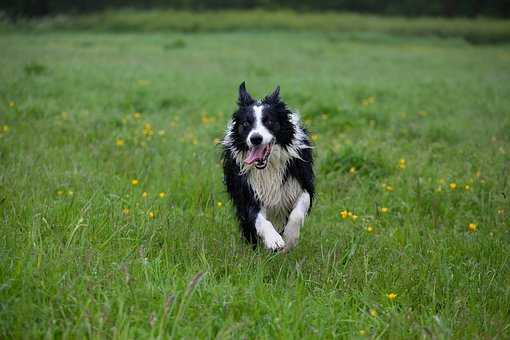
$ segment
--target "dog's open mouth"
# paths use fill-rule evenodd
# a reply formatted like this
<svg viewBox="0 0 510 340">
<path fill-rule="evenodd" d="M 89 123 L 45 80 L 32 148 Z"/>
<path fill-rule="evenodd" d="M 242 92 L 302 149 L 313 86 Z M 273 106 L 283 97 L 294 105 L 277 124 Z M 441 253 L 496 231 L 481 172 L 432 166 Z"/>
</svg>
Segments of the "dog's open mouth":
<svg viewBox="0 0 510 340">
<path fill-rule="evenodd" d="M 255 163 L 255 167 L 258 169 L 263 169 L 267 166 L 269 155 L 270 157 L 272 147 L 272 143 L 264 145 L 255 146 L 249 149 L 247 156 L 244 161 L 245 164 L 250 165 Z"/>
</svg>

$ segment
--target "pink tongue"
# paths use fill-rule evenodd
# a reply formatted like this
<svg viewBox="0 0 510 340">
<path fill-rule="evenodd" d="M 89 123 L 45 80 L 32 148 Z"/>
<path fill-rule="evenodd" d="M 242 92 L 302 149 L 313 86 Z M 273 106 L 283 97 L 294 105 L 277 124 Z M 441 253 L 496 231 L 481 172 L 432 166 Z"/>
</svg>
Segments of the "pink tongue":
<svg viewBox="0 0 510 340">
<path fill-rule="evenodd" d="M 260 147 L 255 147 L 249 150 L 246 158 L 244 161 L 245 163 L 249 165 L 255 162 L 255 161 L 263 159 L 265 146 L 258 146 Z"/>
</svg>

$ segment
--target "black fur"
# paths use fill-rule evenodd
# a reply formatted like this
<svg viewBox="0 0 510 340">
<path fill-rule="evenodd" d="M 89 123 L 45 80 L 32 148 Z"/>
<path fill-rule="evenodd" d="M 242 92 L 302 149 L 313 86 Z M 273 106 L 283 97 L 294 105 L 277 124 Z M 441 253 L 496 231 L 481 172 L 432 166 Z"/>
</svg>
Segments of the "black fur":
<svg viewBox="0 0 510 340">
<path fill-rule="evenodd" d="M 241 174 L 240 167 L 236 162 L 233 154 L 234 148 L 238 151 L 245 151 L 249 149 L 246 143 L 247 134 L 251 131 L 253 123 L 252 105 L 257 103 L 247 91 L 243 82 L 239 88 L 238 108 L 232 117 L 232 124 L 231 133 L 232 145 L 224 145 L 223 158 L 224 181 L 228 192 L 233 202 L 243 235 L 250 244 L 257 245 L 257 236 L 255 226 L 255 221 L 263 203 L 258 201 L 253 190 L 247 180 L 247 174 Z M 281 99 L 279 93 L 281 88 L 277 87 L 272 94 L 265 97 L 261 103 L 265 105 L 262 121 L 264 125 L 276 138 L 276 143 L 286 150 L 292 146 L 295 130 L 291 120 L 292 113 Z M 300 158 L 292 158 L 286 165 L 284 181 L 292 177 L 296 179 L 303 189 L 310 194 L 310 208 L 315 194 L 314 184 L 313 157 L 311 148 L 303 148 L 298 151 Z M 307 137 L 303 144 L 311 147 L 307 131 L 303 129 Z M 260 171 L 254 169 L 251 171 Z"/>
<path fill-rule="evenodd" d="M 257 237 L 255 227 L 255 222 L 257 215 L 260 210 L 260 203 L 255 197 L 252 189 L 248 183 L 245 175 L 241 175 L 239 167 L 228 152 L 224 152 L 224 160 L 223 164 L 224 172 L 224 181 L 228 191 L 236 209 L 236 213 L 238 218 L 243 235 L 247 241 L 255 245 L 257 242 Z"/>
</svg>

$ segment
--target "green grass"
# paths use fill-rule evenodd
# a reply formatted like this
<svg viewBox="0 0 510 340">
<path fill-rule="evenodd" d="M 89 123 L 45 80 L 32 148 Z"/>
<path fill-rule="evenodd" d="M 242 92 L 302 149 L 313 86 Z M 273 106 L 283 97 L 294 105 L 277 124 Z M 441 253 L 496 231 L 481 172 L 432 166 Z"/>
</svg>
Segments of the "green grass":
<svg viewBox="0 0 510 340">
<path fill-rule="evenodd" d="M 20 20 L 15 24 L 0 21 L 0 30 L 7 31 L 22 29 L 29 31 L 51 31 L 64 29 L 77 31 L 130 32 L 158 32 L 162 31 L 199 32 L 266 31 L 310 31 L 330 33 L 346 33 L 361 32 L 384 33 L 407 36 L 421 36 L 454 37 L 478 44 L 497 43 L 510 43 L 510 26 L 507 20 L 483 18 L 473 19 L 460 18 L 452 19 L 427 17 L 411 19 L 400 17 L 390 17 L 331 12 L 323 13 L 300 13 L 286 10 L 268 11 L 261 10 L 249 11 L 232 10 L 195 12 L 168 10 L 150 10 L 144 11 L 122 10 L 111 10 L 91 14 L 70 16 L 62 15 L 35 21 Z"/>
<path fill-rule="evenodd" d="M 41 32 L 37 34 L 11 32 L 0 36 L 0 250 L 0 337 L 131 338 L 163 337 L 212 338 L 326 338 L 367 336 L 377 338 L 480 338 L 507 337 L 510 327 L 510 270 L 509 266 L 510 216 L 509 191 L 510 141 L 510 47 L 506 45 L 477 47 L 456 39 L 416 38 L 366 33 L 339 35 L 309 32 L 157 33 Z M 264 96 L 278 83 L 289 106 L 298 109 L 316 141 L 317 198 L 298 247 L 289 254 L 274 254 L 252 249 L 241 240 L 231 206 L 223 187 L 218 148 L 212 142 L 220 137 L 235 106 L 237 85 L 244 79 L 253 95 Z M 355 221 L 339 217 L 344 209 L 359 216 Z M 477 232 L 468 232 L 468 223 L 477 223 Z M 391 291 L 398 295 L 393 302 L 386 297 Z M 137 187 L 130 183 L 135 177 L 141 182 Z M 120 137 L 125 145 L 115 145 Z"/>
</svg>

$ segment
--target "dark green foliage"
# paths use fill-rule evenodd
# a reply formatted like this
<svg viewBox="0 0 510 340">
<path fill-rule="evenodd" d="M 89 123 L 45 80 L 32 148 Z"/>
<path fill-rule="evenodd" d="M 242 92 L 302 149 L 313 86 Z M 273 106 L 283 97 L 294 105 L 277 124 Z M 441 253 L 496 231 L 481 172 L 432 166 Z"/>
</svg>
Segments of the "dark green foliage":
<svg viewBox="0 0 510 340">
<path fill-rule="evenodd" d="M 182 39 L 177 39 L 172 42 L 166 44 L 162 47 L 166 50 L 178 49 L 186 47 L 186 41 Z"/>
<path fill-rule="evenodd" d="M 96 0 L 77 0 L 73 1 L 57 0 L 4 0 L 1 6 L 14 16 L 39 16 L 65 12 L 87 12 L 122 7 L 141 9 L 156 8 L 165 8 L 195 10 L 244 9 L 252 9 L 256 8 L 275 9 L 283 8 L 301 11 L 346 11 L 362 13 L 372 13 L 392 15 L 415 16 L 444 16 L 449 17 L 458 16 L 471 17 L 479 15 L 505 17 L 510 16 L 510 6 L 508 2 L 495 0 L 483 1 L 425 0 L 386 0 L 382 1 L 370 0 L 301 0 L 297 1 L 287 0 L 206 0 L 146 0 L 142 1 L 132 0 L 110 0 L 106 1 Z"/>
<path fill-rule="evenodd" d="M 47 71 L 47 67 L 44 65 L 39 63 L 33 62 L 29 63 L 24 66 L 24 71 L 26 75 L 38 75 L 42 74 Z"/>
</svg>

